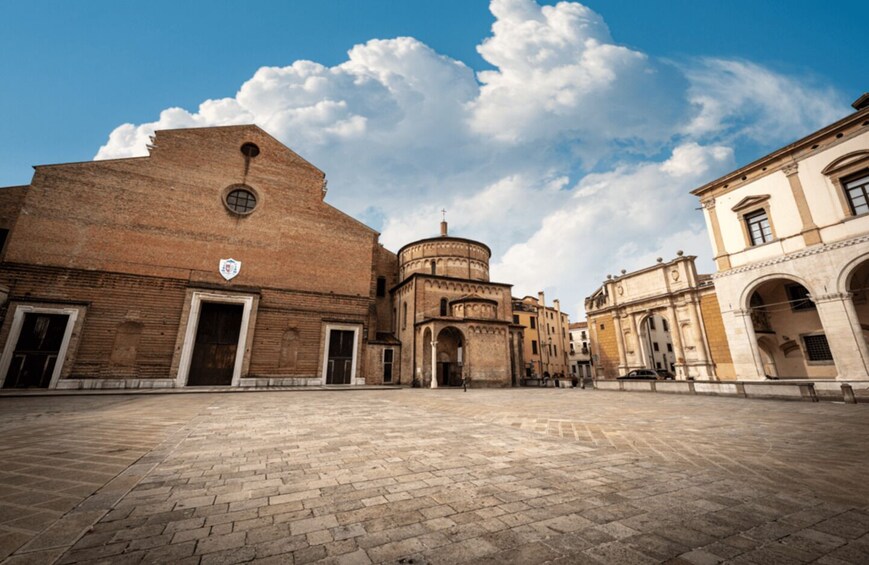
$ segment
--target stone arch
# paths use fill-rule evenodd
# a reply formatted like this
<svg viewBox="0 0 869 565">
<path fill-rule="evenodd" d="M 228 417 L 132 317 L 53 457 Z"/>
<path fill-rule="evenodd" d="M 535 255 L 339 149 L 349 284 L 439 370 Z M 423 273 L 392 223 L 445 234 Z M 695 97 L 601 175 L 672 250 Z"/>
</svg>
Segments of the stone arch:
<svg viewBox="0 0 869 565">
<path fill-rule="evenodd" d="M 840 285 L 837 290 L 850 302 L 851 313 L 849 317 L 853 317 L 852 325 L 855 337 L 862 336 L 863 342 L 869 351 L 869 254 L 864 254 L 848 263 L 842 270 L 838 280 Z"/>
<path fill-rule="evenodd" d="M 438 386 L 461 386 L 462 382 L 464 359 L 466 355 L 466 347 L 467 343 L 463 332 L 454 326 L 446 326 L 437 333 L 437 372 Z"/>
<path fill-rule="evenodd" d="M 826 331 L 811 289 L 801 278 L 790 275 L 772 275 L 759 278 L 747 286 L 744 305 L 749 315 L 747 319 L 751 330 L 749 334 L 760 374 L 786 378 L 816 378 L 835 377 L 836 370 Z"/>
<path fill-rule="evenodd" d="M 814 290 L 810 284 L 800 277 L 789 273 L 776 273 L 772 274 L 766 275 L 757 278 L 750 283 L 746 285 L 740 297 L 740 309 L 749 310 L 751 298 L 755 291 L 764 284 L 772 280 L 779 279 L 786 279 L 799 284 L 806 288 L 810 294 L 815 295 Z"/>
<path fill-rule="evenodd" d="M 677 360 L 674 349 L 672 333 L 676 327 L 665 311 L 657 309 L 641 312 L 637 320 L 638 335 L 637 339 L 643 363 L 648 368 L 654 370 L 666 370 L 675 373 Z M 658 351 L 653 347 L 658 343 Z"/>
<path fill-rule="evenodd" d="M 840 271 L 837 278 L 836 291 L 843 294 L 851 292 L 852 284 L 852 280 L 857 271 L 867 262 L 869 262 L 869 253 L 866 253 L 855 258 L 846 263 Z"/>
<path fill-rule="evenodd" d="M 422 336 L 422 360 L 421 375 L 422 381 L 420 384 L 424 386 L 431 381 L 432 359 L 432 349 L 431 345 L 432 337 L 432 330 L 428 327 L 424 329 Z"/>
</svg>

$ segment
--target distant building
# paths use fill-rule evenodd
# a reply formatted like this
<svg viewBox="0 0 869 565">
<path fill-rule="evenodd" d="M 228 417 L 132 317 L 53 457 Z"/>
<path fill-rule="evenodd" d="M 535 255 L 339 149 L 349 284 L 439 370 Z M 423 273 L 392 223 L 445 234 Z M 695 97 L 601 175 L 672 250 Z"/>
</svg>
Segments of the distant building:
<svg viewBox="0 0 869 565">
<path fill-rule="evenodd" d="M 524 367 L 524 376 L 530 378 L 546 377 L 560 375 L 566 376 L 570 373 L 569 352 L 569 316 L 560 310 L 560 301 L 556 299 L 551 307 L 545 305 L 545 297 L 543 292 L 539 292 L 537 298 L 529 296 L 522 298 L 513 298 L 513 323 L 522 327 Z"/>
<path fill-rule="evenodd" d="M 700 380 L 731 379 L 735 377 L 714 286 L 709 275 L 698 275 L 693 256 L 683 256 L 680 251 L 676 258 L 668 262 L 661 260 L 654 266 L 609 278 L 585 302 L 591 342 L 592 360 L 596 378 L 615 378 L 636 369 L 661 369 L 673 372 L 678 379 L 696 379 Z"/>
<path fill-rule="evenodd" d="M 569 325 L 570 345 L 569 351 L 570 375 L 579 378 L 593 378 L 593 373 L 591 363 L 591 352 L 589 335 L 587 322 L 576 322 Z"/>
<path fill-rule="evenodd" d="M 853 105 L 856 111 L 842 119 L 693 191 L 703 207 L 717 267 L 714 279 L 736 373 L 740 379 L 787 378 L 869 379 L 869 154 L 869 94 L 864 94 Z"/>
</svg>

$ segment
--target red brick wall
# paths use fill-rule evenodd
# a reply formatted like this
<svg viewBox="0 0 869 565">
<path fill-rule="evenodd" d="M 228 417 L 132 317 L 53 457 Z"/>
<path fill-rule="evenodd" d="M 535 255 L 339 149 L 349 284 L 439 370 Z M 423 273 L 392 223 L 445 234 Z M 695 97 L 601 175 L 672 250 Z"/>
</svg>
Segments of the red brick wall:
<svg viewBox="0 0 869 565">
<path fill-rule="evenodd" d="M 87 304 L 80 341 L 76 353 L 67 357 L 71 378 L 104 378 L 130 376 L 166 379 L 169 375 L 188 285 L 184 281 L 56 268 L 5 264 L 0 277 L 0 284 L 10 286 L 10 302 L 59 303 L 70 301 Z M 365 298 L 316 293 L 304 293 L 262 288 L 253 340 L 249 377 L 287 376 L 318 378 L 322 337 L 322 321 L 335 319 L 363 325 L 363 335 L 367 327 L 366 317 L 369 301 Z M 120 367 L 112 363 L 111 358 L 118 325 L 130 320 L 143 324 L 134 367 Z M 298 361 L 292 366 L 280 366 L 283 335 L 289 328 L 298 330 Z M 365 353 L 363 347 L 358 363 L 365 377 Z M 7 322 L 0 334 L 0 343 L 6 343 Z"/>
<path fill-rule="evenodd" d="M 25 204 L 28 214 L 18 217 L 0 272 L 0 285 L 10 286 L 10 301 L 87 303 L 78 347 L 67 359 L 69 377 L 169 377 L 189 288 L 202 288 L 260 294 L 247 376 L 320 377 L 324 322 L 361 324 L 363 341 L 357 364 L 364 378 L 367 365 L 366 344 L 379 331 L 392 329 L 390 296 L 376 299 L 376 277 L 386 276 L 388 289 L 397 283 L 397 257 L 378 243 L 378 233 L 323 202 L 323 173 L 255 126 L 159 131 L 149 157 L 37 167 Z M 228 212 L 221 198 L 228 187 L 242 182 L 257 192 L 257 209 L 245 217 Z M 118 366 L 124 355 L 111 356 L 119 326 L 132 324 L 142 328 L 133 365 Z M 23 187 L 0 190 L 0 219 L 16 216 Z M 218 273 L 219 259 L 231 257 L 242 262 L 239 275 L 227 282 Z M 261 154 L 247 161 L 238 148 L 245 142 L 257 143 Z M 7 305 L 0 308 L 0 320 L 8 332 Z"/>
<path fill-rule="evenodd" d="M 26 201 L 28 214 L 21 216 L 8 246 L 7 262 L 51 265 L 217 283 L 223 282 L 217 271 L 219 259 L 232 257 L 242 262 L 241 272 L 234 283 L 363 296 L 369 295 L 373 251 L 377 233 L 322 201 L 323 173 L 256 127 L 250 126 L 160 131 L 150 157 L 37 167 Z M 253 188 L 258 196 L 258 208 L 248 216 L 239 216 L 226 210 L 221 197 L 228 186 L 243 182 Z M 246 166 L 239 147 L 248 140 L 257 144 L 262 152 Z"/>
</svg>

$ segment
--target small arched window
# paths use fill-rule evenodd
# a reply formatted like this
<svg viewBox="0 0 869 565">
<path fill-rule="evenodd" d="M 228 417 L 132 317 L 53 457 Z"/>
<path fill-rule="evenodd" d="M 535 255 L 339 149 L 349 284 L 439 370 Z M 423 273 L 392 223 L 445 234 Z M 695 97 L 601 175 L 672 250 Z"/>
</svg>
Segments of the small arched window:
<svg viewBox="0 0 869 565">
<path fill-rule="evenodd" d="M 442 298 L 440 301 L 440 316 L 447 316 L 447 314 L 448 302 L 446 298 Z"/>
<path fill-rule="evenodd" d="M 407 303 L 405 302 L 403 303 L 402 320 L 402 329 L 405 329 L 407 325 Z"/>
<path fill-rule="evenodd" d="M 432 260 L 430 264 L 431 270 L 431 274 L 434 275 L 436 274 L 436 261 L 434 260 Z"/>
</svg>

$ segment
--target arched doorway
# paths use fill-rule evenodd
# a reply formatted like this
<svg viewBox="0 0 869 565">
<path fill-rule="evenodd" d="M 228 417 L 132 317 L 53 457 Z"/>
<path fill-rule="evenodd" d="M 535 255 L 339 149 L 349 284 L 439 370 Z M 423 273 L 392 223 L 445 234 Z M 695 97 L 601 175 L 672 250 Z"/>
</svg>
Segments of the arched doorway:
<svg viewBox="0 0 869 565">
<path fill-rule="evenodd" d="M 758 338 L 758 345 L 763 369 L 763 373 L 766 377 L 773 378 L 778 378 L 778 370 L 775 363 L 775 355 L 774 353 L 776 348 L 775 343 L 765 336 Z"/>
<path fill-rule="evenodd" d="M 665 370 L 675 374 L 676 370 L 676 360 L 673 345 L 670 322 L 664 317 L 659 314 L 650 314 L 643 319 L 640 325 L 640 346 L 645 367 L 654 370 Z"/>
<path fill-rule="evenodd" d="M 439 386 L 462 386 L 462 379 L 463 360 L 465 340 L 462 332 L 455 327 L 449 326 L 440 331 L 437 338 L 437 377 Z"/>
<path fill-rule="evenodd" d="M 422 365 L 419 374 L 422 381 L 417 383 L 418 386 L 429 386 L 431 380 L 432 358 L 432 349 L 431 345 L 432 337 L 432 330 L 426 327 L 423 333 L 422 350 Z"/>
<path fill-rule="evenodd" d="M 869 345 L 869 259 L 867 259 L 858 266 L 852 272 L 847 283 L 847 291 L 851 294 L 851 298 L 864 341 Z"/>
<path fill-rule="evenodd" d="M 749 295 L 748 303 L 758 351 L 764 376 L 777 378 L 836 377 L 836 369 L 826 335 L 815 304 L 807 287 L 797 280 L 782 277 L 766 280 L 757 285 Z"/>
</svg>

